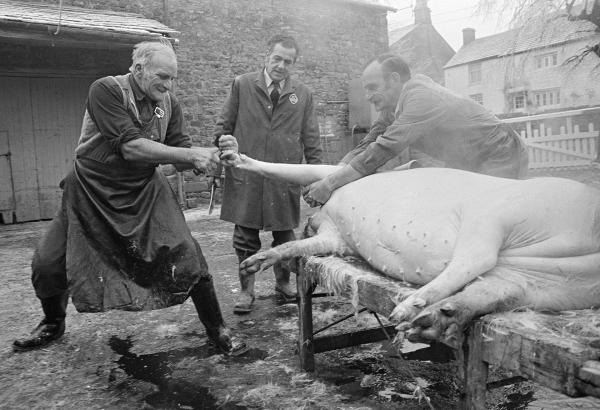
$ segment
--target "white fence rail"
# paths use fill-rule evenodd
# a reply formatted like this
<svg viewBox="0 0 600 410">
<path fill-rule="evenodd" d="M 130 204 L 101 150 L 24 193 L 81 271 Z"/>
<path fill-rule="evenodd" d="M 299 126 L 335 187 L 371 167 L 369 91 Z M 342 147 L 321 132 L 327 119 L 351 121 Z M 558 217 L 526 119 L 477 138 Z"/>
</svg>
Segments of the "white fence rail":
<svg viewBox="0 0 600 410">
<path fill-rule="evenodd" d="M 520 134 L 527 147 L 529 155 L 529 168 L 563 167 L 589 165 L 598 157 L 598 140 L 600 133 L 595 128 L 593 122 L 587 124 L 588 131 L 581 131 L 579 125 L 573 125 L 573 117 L 591 113 L 599 113 L 598 109 L 584 109 L 506 119 L 503 121 L 512 124 L 522 124 Z M 565 124 L 553 129 L 545 125 L 543 120 L 557 120 L 563 123 L 562 118 Z"/>
</svg>

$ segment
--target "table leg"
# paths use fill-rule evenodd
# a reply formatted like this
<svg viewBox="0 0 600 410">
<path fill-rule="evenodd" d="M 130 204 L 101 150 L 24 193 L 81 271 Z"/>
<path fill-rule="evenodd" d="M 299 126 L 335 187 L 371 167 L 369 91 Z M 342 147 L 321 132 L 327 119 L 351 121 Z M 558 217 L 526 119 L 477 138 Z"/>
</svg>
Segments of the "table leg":
<svg viewBox="0 0 600 410">
<path fill-rule="evenodd" d="M 462 355 L 459 354 L 463 367 L 463 386 L 464 390 L 461 402 L 461 408 L 464 410 L 485 410 L 486 388 L 489 364 L 483 360 L 482 349 L 483 351 L 483 340 L 482 336 L 483 328 L 481 322 L 476 322 L 467 329 L 465 339 L 463 343 Z"/>
<path fill-rule="evenodd" d="M 315 366 L 314 355 L 313 332 L 312 309 L 312 294 L 314 290 L 314 285 L 306 273 L 303 259 L 299 258 L 297 265 L 298 266 L 297 287 L 299 298 L 299 329 L 298 348 L 300 360 L 300 369 L 309 372 L 314 371 Z"/>
</svg>

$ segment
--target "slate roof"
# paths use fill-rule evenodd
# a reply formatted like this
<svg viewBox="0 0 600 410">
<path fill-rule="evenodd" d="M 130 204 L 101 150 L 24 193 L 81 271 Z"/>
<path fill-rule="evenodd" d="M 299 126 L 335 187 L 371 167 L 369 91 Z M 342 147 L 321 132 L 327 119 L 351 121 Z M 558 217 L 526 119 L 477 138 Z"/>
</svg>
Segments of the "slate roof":
<svg viewBox="0 0 600 410">
<path fill-rule="evenodd" d="M 551 20 L 548 24 L 536 24 L 529 27 L 511 30 L 501 33 L 477 39 L 459 49 L 455 55 L 448 61 L 444 68 L 448 68 L 481 60 L 509 55 L 566 43 L 591 37 L 599 33 L 595 33 L 596 27 L 593 23 L 586 21 L 568 21 L 565 16 Z"/>
<path fill-rule="evenodd" d="M 25 26 L 29 28 L 53 26 L 59 25 L 59 15 L 61 27 L 76 29 L 86 32 L 109 32 L 151 37 L 170 36 L 178 32 L 155 20 L 149 19 L 139 14 L 73 7 L 64 7 L 60 10 L 58 4 L 27 3 L 9 0 L 0 0 L 0 26 L 8 24 Z"/>
<path fill-rule="evenodd" d="M 404 26 L 390 31 L 388 34 L 388 39 L 390 47 L 392 45 L 404 37 L 412 31 L 417 25 L 416 24 L 412 24 L 410 25 Z"/>
</svg>

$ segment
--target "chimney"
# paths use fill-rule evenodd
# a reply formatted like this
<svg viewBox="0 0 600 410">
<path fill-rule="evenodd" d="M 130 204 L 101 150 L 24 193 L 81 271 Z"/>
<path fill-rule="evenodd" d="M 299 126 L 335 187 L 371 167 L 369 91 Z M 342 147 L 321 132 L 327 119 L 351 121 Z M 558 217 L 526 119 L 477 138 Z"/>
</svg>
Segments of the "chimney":
<svg viewBox="0 0 600 410">
<path fill-rule="evenodd" d="M 414 11 L 415 19 L 415 24 L 431 24 L 431 15 L 430 10 L 427 6 L 427 0 L 416 0 Z"/>
<path fill-rule="evenodd" d="M 463 34 L 463 46 L 465 46 L 475 40 L 475 29 L 471 28 L 465 28 L 462 30 Z"/>
</svg>

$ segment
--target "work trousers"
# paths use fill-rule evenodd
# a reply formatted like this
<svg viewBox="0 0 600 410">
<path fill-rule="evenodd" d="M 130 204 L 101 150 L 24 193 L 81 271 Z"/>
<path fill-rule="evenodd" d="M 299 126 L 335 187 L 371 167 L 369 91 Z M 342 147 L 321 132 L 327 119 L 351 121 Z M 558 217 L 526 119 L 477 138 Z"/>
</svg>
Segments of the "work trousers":
<svg viewBox="0 0 600 410">
<path fill-rule="evenodd" d="M 248 255 L 252 255 L 258 252 L 261 248 L 261 243 L 258 229 L 251 228 L 235 225 L 233 235 L 233 246 L 235 250 L 247 253 Z M 293 230 L 285 230 L 283 231 L 272 231 L 273 240 L 271 244 L 271 248 L 296 239 L 295 235 Z"/>
<path fill-rule="evenodd" d="M 37 297 L 41 299 L 47 298 L 63 294 L 68 292 L 68 286 L 66 270 L 67 217 L 62 207 L 57 213 L 39 242 L 35 250 L 31 266 L 32 270 L 32 283 Z"/>
</svg>

